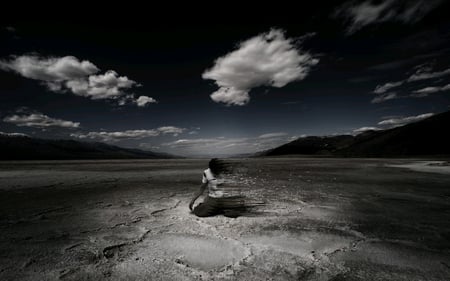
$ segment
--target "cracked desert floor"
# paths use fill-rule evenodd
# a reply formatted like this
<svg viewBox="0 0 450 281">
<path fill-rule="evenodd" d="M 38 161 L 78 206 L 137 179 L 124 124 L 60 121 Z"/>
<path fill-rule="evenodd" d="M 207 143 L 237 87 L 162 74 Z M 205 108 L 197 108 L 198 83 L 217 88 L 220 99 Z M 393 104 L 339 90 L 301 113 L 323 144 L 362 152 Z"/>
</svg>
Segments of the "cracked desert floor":
<svg viewBox="0 0 450 281">
<path fill-rule="evenodd" d="M 404 159 L 261 158 L 231 160 L 240 165 L 241 192 L 249 198 L 267 202 L 252 213 L 235 219 L 225 217 L 197 218 L 189 212 L 188 202 L 201 183 L 202 171 L 207 167 L 208 159 L 155 160 L 52 161 L 0 162 L 0 280 L 323 280 L 450 280 L 450 169 L 447 162 Z"/>
</svg>

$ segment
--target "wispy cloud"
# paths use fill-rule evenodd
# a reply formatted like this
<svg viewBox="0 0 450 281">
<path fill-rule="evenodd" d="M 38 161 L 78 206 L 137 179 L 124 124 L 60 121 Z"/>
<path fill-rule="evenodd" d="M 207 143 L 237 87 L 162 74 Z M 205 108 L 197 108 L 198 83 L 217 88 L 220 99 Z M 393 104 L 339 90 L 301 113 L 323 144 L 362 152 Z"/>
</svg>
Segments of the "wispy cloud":
<svg viewBox="0 0 450 281">
<path fill-rule="evenodd" d="M 448 75 L 450 75 L 450 68 L 440 71 L 434 72 L 430 72 L 426 70 L 420 69 L 415 73 L 409 77 L 407 81 L 410 82 L 423 80 L 437 78 L 442 77 Z"/>
<path fill-rule="evenodd" d="M 287 136 L 288 134 L 284 132 L 274 132 L 276 133 L 271 133 L 263 134 L 257 137 L 260 139 L 272 138 L 281 137 Z"/>
<path fill-rule="evenodd" d="M 71 128 L 80 128 L 80 122 L 67 121 L 62 119 L 52 118 L 44 114 L 37 112 L 32 113 L 21 113 L 17 114 L 9 115 L 3 118 L 3 122 L 15 124 L 17 126 L 23 127 L 46 128 L 50 127 Z"/>
<path fill-rule="evenodd" d="M 353 133 L 356 134 L 363 133 L 369 131 L 375 131 L 382 130 L 382 128 L 376 127 L 366 126 L 368 127 L 363 127 L 353 130 Z"/>
<path fill-rule="evenodd" d="M 105 131 L 97 131 L 85 133 L 79 133 L 81 132 L 71 134 L 72 137 L 83 139 L 94 139 L 103 141 L 108 142 L 114 142 L 122 140 L 136 139 L 140 139 L 162 135 L 171 134 L 169 135 L 177 136 L 185 131 L 185 129 L 173 126 L 165 126 L 154 129 L 128 130 L 122 131 L 109 132 Z"/>
<path fill-rule="evenodd" d="M 368 25 L 386 22 L 399 22 L 407 24 L 419 21 L 442 2 L 442 0 L 412 0 L 408 1 L 396 0 L 372 1 L 368 0 L 363 2 L 349 1 L 347 2 L 337 9 L 334 15 L 336 17 L 341 17 L 347 19 L 348 24 L 347 29 L 347 34 L 352 34 L 357 31 Z"/>
<path fill-rule="evenodd" d="M 382 85 L 378 85 L 374 91 L 372 91 L 376 94 L 382 94 L 393 88 L 397 87 L 403 84 L 405 82 L 403 81 L 399 81 L 397 82 L 388 82 Z"/>
<path fill-rule="evenodd" d="M 286 38 L 283 30 L 273 29 L 271 31 L 259 35 L 240 43 L 237 50 L 217 59 L 213 67 L 203 73 L 202 78 L 214 80 L 219 89 L 210 96 L 213 101 L 224 103 L 228 105 L 237 105 L 241 106 L 247 104 L 250 100 L 249 92 L 253 88 L 261 86 L 269 86 L 280 88 L 291 82 L 302 80 L 309 74 L 311 67 L 318 63 L 318 59 L 313 57 L 310 53 L 297 49 L 293 39 Z"/>
<path fill-rule="evenodd" d="M 387 119 L 382 121 L 378 123 L 378 125 L 392 127 L 396 127 L 405 125 L 414 122 L 420 121 L 430 117 L 434 115 L 434 113 L 425 113 L 418 115 L 414 116 L 402 117 Z"/>
<path fill-rule="evenodd" d="M 425 97 L 429 95 L 430 94 L 438 92 L 450 90 L 450 84 L 448 84 L 444 86 L 437 86 L 427 87 L 417 90 L 414 91 L 412 95 L 412 96 L 417 97 Z"/>
<path fill-rule="evenodd" d="M 236 138 L 219 137 L 211 138 L 203 138 L 181 139 L 171 142 L 164 143 L 160 146 L 169 149 L 172 153 L 188 155 L 221 155 L 225 154 L 230 155 L 235 154 L 252 153 L 275 147 L 292 140 L 286 133 L 275 132 L 277 133 L 269 133 L 254 137 Z"/>
<path fill-rule="evenodd" d="M 376 131 L 389 129 L 406 125 L 410 123 L 417 122 L 426 119 L 435 115 L 434 113 L 423 113 L 425 114 L 421 114 L 412 116 L 389 116 L 381 118 L 384 119 L 376 124 L 379 126 L 367 126 L 363 127 L 353 130 L 353 134 L 358 134 L 363 133 L 369 131 Z"/>
<path fill-rule="evenodd" d="M 156 102 L 153 98 L 142 96 L 138 98 L 134 98 L 134 94 L 127 94 L 125 91 L 141 85 L 125 76 L 120 76 L 115 70 L 109 70 L 102 74 L 97 74 L 100 70 L 96 65 L 87 60 L 80 60 L 74 56 L 56 57 L 42 57 L 38 55 L 23 55 L 21 56 L 12 56 L 10 60 L 0 60 L 0 69 L 16 72 L 24 77 L 40 81 L 51 91 L 56 92 L 70 92 L 76 95 L 90 98 L 94 100 L 106 99 L 119 100 L 120 105 L 124 105 L 124 99 L 119 99 L 126 96 L 130 100 L 140 106 L 144 106 L 149 103 Z"/>
<path fill-rule="evenodd" d="M 22 133 L 12 133 L 0 132 L 0 136 L 13 137 L 29 137 L 29 135 Z"/>
<path fill-rule="evenodd" d="M 396 92 L 388 92 L 390 93 L 379 94 L 371 100 L 371 103 L 380 103 L 384 102 L 388 100 L 390 100 L 398 98 L 398 96 Z"/>
<path fill-rule="evenodd" d="M 411 83 L 426 80 L 440 78 L 450 74 L 450 68 L 439 71 L 435 71 L 433 72 L 431 67 L 427 65 L 422 65 L 417 68 L 414 74 L 403 80 L 394 82 L 388 82 L 384 84 L 377 85 L 373 92 L 377 96 L 372 99 L 372 103 L 380 103 L 388 100 L 400 98 L 413 97 L 425 97 L 432 93 L 449 90 L 450 88 L 450 84 L 443 86 L 432 86 L 419 89 L 405 95 L 400 95 L 396 92 L 392 92 L 392 89 L 397 88 L 408 83 Z"/>
<path fill-rule="evenodd" d="M 11 26 L 7 26 L 6 25 L 5 30 L 11 33 L 13 33 L 17 31 L 15 27 Z"/>
</svg>

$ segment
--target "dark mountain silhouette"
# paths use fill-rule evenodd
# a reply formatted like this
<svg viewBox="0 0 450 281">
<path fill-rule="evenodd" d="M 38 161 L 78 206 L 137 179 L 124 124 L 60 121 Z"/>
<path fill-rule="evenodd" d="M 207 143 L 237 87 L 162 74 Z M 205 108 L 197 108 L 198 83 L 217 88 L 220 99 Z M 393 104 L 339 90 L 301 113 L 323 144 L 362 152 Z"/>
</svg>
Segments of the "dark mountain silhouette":
<svg viewBox="0 0 450 281">
<path fill-rule="evenodd" d="M 418 122 L 408 124 L 404 126 L 380 131 L 369 131 L 355 136 L 347 135 L 320 137 L 310 137 L 300 138 L 291 142 L 267 151 L 259 153 L 259 156 L 266 156 L 296 154 L 311 155 L 324 155 L 350 157 L 385 157 L 430 156 L 450 156 L 450 135 L 446 131 L 450 126 L 450 111 L 439 114 Z"/>
<path fill-rule="evenodd" d="M 66 159 L 145 159 L 168 158 L 174 158 L 176 157 L 168 154 L 119 147 L 98 142 L 83 142 L 72 140 L 55 140 L 32 138 L 24 135 L 14 134 L 0 134 L 0 160 L 43 160 Z"/>
</svg>

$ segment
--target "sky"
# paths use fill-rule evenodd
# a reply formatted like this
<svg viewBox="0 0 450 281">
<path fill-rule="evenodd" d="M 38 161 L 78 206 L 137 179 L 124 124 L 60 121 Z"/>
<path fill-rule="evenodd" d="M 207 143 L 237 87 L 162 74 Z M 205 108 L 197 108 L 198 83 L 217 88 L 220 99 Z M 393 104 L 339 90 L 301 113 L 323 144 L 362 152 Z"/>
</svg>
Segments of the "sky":
<svg viewBox="0 0 450 281">
<path fill-rule="evenodd" d="M 262 151 L 301 137 L 316 135 L 356 134 L 369 130 L 382 130 L 421 120 L 450 109 L 450 6 L 448 2 L 436 0 L 330 1 L 299 12 L 295 23 L 229 24 L 143 24 L 131 21 L 126 24 L 77 23 L 66 21 L 13 21 L 0 23 L 0 134 L 25 134 L 32 137 L 104 142 L 115 145 L 187 156 L 218 157 Z"/>
</svg>

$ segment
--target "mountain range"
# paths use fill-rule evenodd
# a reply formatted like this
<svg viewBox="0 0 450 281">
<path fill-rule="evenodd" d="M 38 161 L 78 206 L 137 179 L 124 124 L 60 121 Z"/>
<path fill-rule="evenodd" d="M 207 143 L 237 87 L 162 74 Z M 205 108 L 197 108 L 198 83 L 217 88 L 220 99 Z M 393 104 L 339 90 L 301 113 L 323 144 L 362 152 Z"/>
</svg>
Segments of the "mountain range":
<svg viewBox="0 0 450 281">
<path fill-rule="evenodd" d="M 447 134 L 447 129 L 450 128 L 450 111 L 441 113 L 420 121 L 402 126 L 380 131 L 369 131 L 356 135 L 322 136 L 324 137 L 312 136 L 300 138 L 288 143 L 272 149 L 258 153 L 257 156 L 270 156 L 295 154 L 308 155 L 320 155 L 344 157 L 398 157 L 421 156 L 425 157 L 430 156 L 450 156 L 450 134 Z"/>
<path fill-rule="evenodd" d="M 55 140 L 34 138 L 21 134 L 14 134 L 0 133 L 0 160 L 45 160 L 68 159 L 146 159 L 169 158 L 174 158 L 176 157 L 168 154 L 140 150 L 136 149 L 125 148 L 98 142 L 84 142 L 72 140 Z"/>
</svg>

